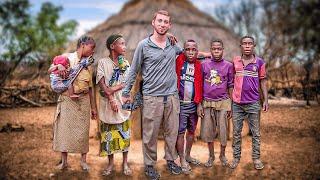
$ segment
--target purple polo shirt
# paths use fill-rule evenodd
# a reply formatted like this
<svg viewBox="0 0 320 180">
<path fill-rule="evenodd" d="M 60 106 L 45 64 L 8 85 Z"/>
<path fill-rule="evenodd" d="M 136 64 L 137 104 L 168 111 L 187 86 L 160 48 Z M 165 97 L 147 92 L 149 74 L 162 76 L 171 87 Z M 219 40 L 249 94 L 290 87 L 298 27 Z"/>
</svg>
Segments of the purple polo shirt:
<svg viewBox="0 0 320 180">
<path fill-rule="evenodd" d="M 228 88 L 233 88 L 234 72 L 233 64 L 230 62 L 223 59 L 220 61 L 214 61 L 213 59 L 209 59 L 204 61 L 203 61 L 202 65 L 203 81 L 204 79 L 203 90 L 203 96 L 204 100 L 211 101 L 218 101 L 226 99 L 230 98 L 229 97 L 228 92 Z"/>
<path fill-rule="evenodd" d="M 250 63 L 246 66 L 244 66 L 241 56 L 236 56 L 233 61 L 235 70 L 234 88 L 233 93 L 233 101 L 240 104 L 245 104 L 254 103 L 260 100 L 259 90 L 260 84 L 260 80 L 266 78 L 266 70 L 265 63 L 262 58 L 257 57 Z"/>
</svg>

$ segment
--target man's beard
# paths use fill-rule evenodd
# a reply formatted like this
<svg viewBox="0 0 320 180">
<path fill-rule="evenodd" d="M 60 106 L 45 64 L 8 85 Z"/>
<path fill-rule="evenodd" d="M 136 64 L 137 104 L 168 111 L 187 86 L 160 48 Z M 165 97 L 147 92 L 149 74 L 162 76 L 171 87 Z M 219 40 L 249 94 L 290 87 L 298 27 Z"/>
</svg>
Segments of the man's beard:
<svg viewBox="0 0 320 180">
<path fill-rule="evenodd" d="M 165 35 L 168 31 L 169 30 L 168 28 L 165 32 L 161 33 L 157 28 L 154 28 L 156 32 L 160 35 Z"/>
</svg>

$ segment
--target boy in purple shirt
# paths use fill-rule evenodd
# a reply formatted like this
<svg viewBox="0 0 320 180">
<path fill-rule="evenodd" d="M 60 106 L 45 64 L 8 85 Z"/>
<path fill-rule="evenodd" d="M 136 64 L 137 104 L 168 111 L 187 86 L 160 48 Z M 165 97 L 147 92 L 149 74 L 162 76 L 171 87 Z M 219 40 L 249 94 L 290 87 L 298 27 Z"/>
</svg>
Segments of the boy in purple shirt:
<svg viewBox="0 0 320 180">
<path fill-rule="evenodd" d="M 211 167 L 215 159 L 214 152 L 214 140 L 217 135 L 217 132 L 219 132 L 221 148 L 220 149 L 220 154 L 219 158 L 223 166 L 226 166 L 228 162 L 225 155 L 225 150 L 227 143 L 227 113 L 230 117 L 231 105 L 231 101 L 230 99 L 233 88 L 234 71 L 232 63 L 227 61 L 222 58 L 224 49 L 222 40 L 218 39 L 211 42 L 211 49 L 212 59 L 206 60 L 202 63 L 203 79 L 203 100 L 202 105 L 198 105 L 199 114 L 202 115 L 201 130 L 200 134 L 202 139 L 203 140 L 208 143 L 209 154 L 209 158 L 205 165 L 207 167 Z"/>
<path fill-rule="evenodd" d="M 267 84 L 266 73 L 266 67 L 265 62 L 254 54 L 254 49 L 255 45 L 254 38 L 250 36 L 243 36 L 240 41 L 240 45 L 242 53 L 242 56 L 236 56 L 233 60 L 235 71 L 234 88 L 232 96 L 233 102 L 232 106 L 233 128 L 233 155 L 234 159 L 230 165 L 230 168 L 236 168 L 239 163 L 241 155 L 241 133 L 243 125 L 243 119 L 248 116 L 249 128 L 252 134 L 252 157 L 255 169 L 259 170 L 264 168 L 264 166 L 260 159 L 260 105 L 259 86 L 261 86 L 264 101 L 263 104 L 263 110 L 266 111 L 268 110 Z"/>
</svg>

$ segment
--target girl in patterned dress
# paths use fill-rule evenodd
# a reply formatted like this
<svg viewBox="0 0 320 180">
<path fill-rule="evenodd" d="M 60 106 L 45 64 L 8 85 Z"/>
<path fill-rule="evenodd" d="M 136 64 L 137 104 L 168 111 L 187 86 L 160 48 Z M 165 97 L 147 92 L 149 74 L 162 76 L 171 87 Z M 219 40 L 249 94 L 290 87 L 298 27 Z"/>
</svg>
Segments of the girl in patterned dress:
<svg viewBox="0 0 320 180">
<path fill-rule="evenodd" d="M 128 151 L 130 144 L 130 122 L 129 118 L 131 112 L 122 108 L 124 104 L 121 99 L 121 89 L 124 87 L 128 72 L 130 67 L 128 62 L 123 58 L 126 48 L 125 41 L 122 35 L 116 34 L 107 38 L 106 44 L 110 53 L 109 57 L 98 60 L 97 77 L 96 81 L 100 87 L 100 104 L 99 111 L 100 125 L 101 141 L 100 156 L 108 156 L 109 162 L 102 174 L 106 176 L 111 174 L 114 166 L 114 154 L 119 152 L 123 154 L 123 173 L 130 176 L 132 172 L 128 165 L 127 159 L 128 157 Z"/>
</svg>

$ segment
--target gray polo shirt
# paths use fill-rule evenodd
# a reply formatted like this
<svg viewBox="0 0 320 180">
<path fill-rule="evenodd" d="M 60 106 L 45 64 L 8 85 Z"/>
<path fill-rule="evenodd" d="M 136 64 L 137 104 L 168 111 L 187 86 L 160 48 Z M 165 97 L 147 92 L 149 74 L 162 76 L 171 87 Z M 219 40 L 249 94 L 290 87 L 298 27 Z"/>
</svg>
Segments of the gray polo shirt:
<svg viewBox="0 0 320 180">
<path fill-rule="evenodd" d="M 139 42 L 134 54 L 132 62 L 131 67 L 126 84 L 122 94 L 126 97 L 130 92 L 132 87 L 136 79 L 137 74 L 141 70 L 143 81 L 142 91 L 143 95 L 154 96 L 161 96 L 172 95 L 177 93 L 177 79 L 175 70 L 176 64 L 176 55 L 182 52 L 182 49 L 176 45 L 172 46 L 170 43 L 169 39 L 167 39 L 165 48 L 163 49 L 159 47 L 151 41 L 150 36 L 149 37 Z"/>
</svg>

